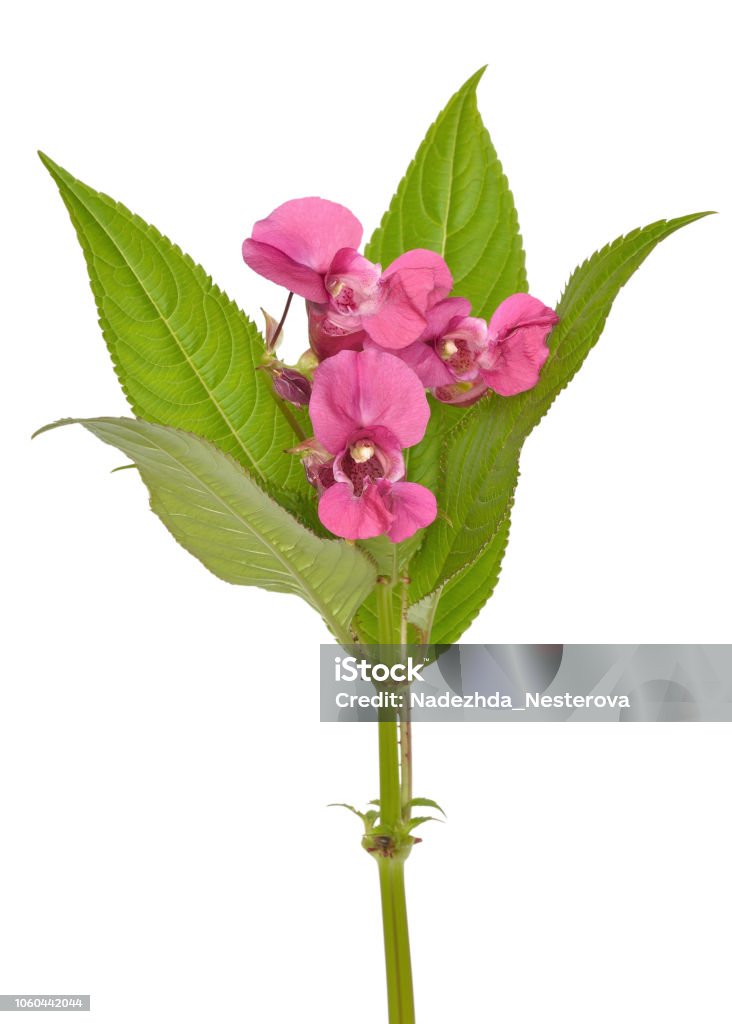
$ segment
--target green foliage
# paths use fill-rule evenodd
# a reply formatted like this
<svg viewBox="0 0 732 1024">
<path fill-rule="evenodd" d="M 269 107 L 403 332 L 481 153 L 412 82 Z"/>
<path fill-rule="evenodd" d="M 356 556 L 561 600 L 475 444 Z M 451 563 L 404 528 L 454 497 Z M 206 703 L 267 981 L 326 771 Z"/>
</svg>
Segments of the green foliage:
<svg viewBox="0 0 732 1024">
<path fill-rule="evenodd" d="M 433 800 L 428 798 L 412 798 L 409 802 L 407 806 L 411 808 L 417 806 L 430 807 L 437 810 L 445 817 L 447 816 L 441 806 Z"/>
<path fill-rule="evenodd" d="M 518 475 L 518 461 L 523 442 L 563 388 L 571 380 L 598 339 L 617 293 L 658 243 L 673 232 L 707 214 L 701 213 L 655 223 L 619 238 L 584 262 L 571 276 L 557 310 L 561 320 L 550 337 L 550 355 L 535 389 L 509 399 L 491 394 L 472 407 L 443 437 L 437 493 L 442 517 L 425 532 L 425 541 L 410 566 L 412 621 L 422 628 L 426 617 L 433 614 L 432 642 L 440 643 L 454 642 L 465 630 L 495 588 L 508 535 L 509 517 Z"/>
<path fill-rule="evenodd" d="M 102 329 L 117 374 L 134 414 L 151 422 L 168 424 L 204 437 L 234 457 L 280 499 L 292 505 L 293 498 L 280 492 L 298 492 L 306 501 L 312 497 L 298 460 L 283 453 L 299 441 L 265 374 L 255 372 L 263 352 L 263 342 L 255 326 L 193 261 L 152 226 L 109 197 L 80 182 L 42 153 L 41 159 L 57 184 L 82 246 Z"/>
<path fill-rule="evenodd" d="M 316 498 L 296 460 L 284 452 L 310 431 L 306 413 L 282 406 L 265 375 L 256 371 L 265 347 L 253 323 L 214 285 L 204 271 L 149 224 L 42 156 L 62 195 L 81 243 L 105 338 L 120 382 L 138 419 L 74 420 L 131 458 L 150 491 L 152 507 L 179 542 L 222 579 L 300 595 L 318 611 L 338 639 L 348 643 L 352 619 L 360 640 L 371 643 L 380 637 L 374 585 L 377 573 L 393 581 L 391 616 L 397 624 L 408 599 L 412 634 L 436 643 L 455 642 L 465 630 L 496 586 L 507 540 L 522 443 L 578 369 L 598 339 L 617 293 L 660 240 L 705 213 L 659 222 L 618 239 L 574 270 L 557 309 L 561 320 L 550 339 L 550 355 L 535 389 L 510 399 L 491 394 L 466 411 L 431 401 L 432 413 L 424 440 L 406 454 L 408 478 L 434 490 L 440 510 L 435 524 L 396 547 L 383 537 L 355 545 L 325 538 L 316 514 Z M 386 265 L 409 248 L 429 248 L 444 256 L 454 275 L 455 293 L 470 298 L 474 314 L 488 318 L 504 297 L 528 288 L 514 199 L 476 105 L 481 69 L 458 90 L 430 128 L 366 250 L 368 258 Z M 424 799 L 412 804 L 437 807 Z"/>
<path fill-rule="evenodd" d="M 430 128 L 399 186 L 386 213 L 366 249 L 368 258 L 385 266 L 407 249 L 428 248 L 443 255 L 454 275 L 454 293 L 471 299 L 475 316 L 488 317 L 505 297 L 527 288 L 524 257 L 513 198 L 489 135 L 484 126 L 477 107 L 476 90 L 483 73 L 482 68 L 456 92 Z"/>
<path fill-rule="evenodd" d="M 340 802 L 338 803 L 331 803 L 327 805 L 330 807 L 340 807 L 348 810 L 358 817 L 363 824 L 366 831 L 373 829 L 379 816 L 379 810 L 368 810 L 364 812 L 359 811 L 352 805 Z"/>
<path fill-rule="evenodd" d="M 318 611 L 335 637 L 347 643 L 354 611 L 376 583 L 374 565 L 352 545 L 340 540 L 325 540 L 313 534 L 268 496 L 234 459 L 203 438 L 175 428 L 126 418 L 100 418 L 62 421 L 43 430 L 70 423 L 79 423 L 102 441 L 119 449 L 134 463 L 150 493 L 151 507 L 178 542 L 216 575 L 229 583 L 260 586 L 264 589 L 298 595 Z"/>
</svg>

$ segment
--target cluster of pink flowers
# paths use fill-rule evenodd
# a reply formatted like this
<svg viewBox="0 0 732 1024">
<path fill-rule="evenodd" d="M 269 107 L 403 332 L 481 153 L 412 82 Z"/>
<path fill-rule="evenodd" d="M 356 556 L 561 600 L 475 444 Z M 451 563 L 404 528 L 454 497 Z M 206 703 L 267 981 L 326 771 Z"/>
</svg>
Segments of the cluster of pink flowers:
<svg viewBox="0 0 732 1024">
<path fill-rule="evenodd" d="M 318 515 L 328 530 L 353 541 L 385 534 L 396 544 L 432 522 L 438 513 L 434 495 L 426 487 L 405 481 L 403 451 L 423 439 L 430 413 L 425 388 L 440 402 L 469 406 L 490 390 L 507 397 L 534 387 L 548 355 L 547 338 L 558 319 L 554 311 L 529 294 L 514 294 L 501 303 L 489 321 L 472 316 L 468 300 L 450 296 L 454 281 L 444 258 L 426 248 L 407 251 L 384 270 L 357 252 L 364 232 L 359 221 L 345 207 L 316 197 L 288 201 L 256 224 L 243 245 L 243 259 L 255 271 L 307 300 L 312 378 L 276 363 L 269 364 L 275 386 L 282 397 L 299 405 L 308 403 L 314 436 L 298 446 L 308 478 L 319 493 Z"/>
</svg>

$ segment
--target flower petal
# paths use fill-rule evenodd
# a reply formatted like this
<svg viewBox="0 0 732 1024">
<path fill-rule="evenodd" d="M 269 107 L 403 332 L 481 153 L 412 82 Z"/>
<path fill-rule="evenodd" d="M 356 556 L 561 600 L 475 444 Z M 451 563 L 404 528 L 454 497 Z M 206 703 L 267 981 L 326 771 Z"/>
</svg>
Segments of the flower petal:
<svg viewBox="0 0 732 1024">
<path fill-rule="evenodd" d="M 383 276 L 386 281 L 398 278 L 407 294 L 418 310 L 424 312 L 449 295 L 453 285 L 453 279 L 445 260 L 438 254 L 428 249 L 415 249 L 406 252 L 395 260 L 385 271 Z"/>
<path fill-rule="evenodd" d="M 434 495 L 428 488 L 415 483 L 402 482 L 391 484 L 389 493 L 384 495 L 385 503 L 393 516 L 393 521 L 386 533 L 392 542 L 397 543 L 411 536 L 419 529 L 427 526 L 435 520 L 437 513 L 437 503 Z M 383 494 L 385 490 L 384 484 L 379 484 Z"/>
<path fill-rule="evenodd" d="M 452 286 L 452 277 L 444 260 L 437 254 L 427 249 L 416 249 L 403 254 L 389 266 L 382 276 L 382 301 L 372 313 L 361 309 L 363 327 L 371 339 L 382 348 L 397 350 L 403 349 L 423 335 L 427 327 L 426 312 L 447 295 Z"/>
<path fill-rule="evenodd" d="M 311 348 L 320 360 L 325 360 L 344 350 L 361 351 L 367 336 L 360 326 L 360 320 L 357 316 L 352 318 L 336 314 L 325 304 L 307 303 L 309 337 Z M 356 330 L 349 330 L 351 323 L 355 326 Z"/>
<path fill-rule="evenodd" d="M 268 217 L 255 223 L 252 234 L 254 240 L 279 249 L 294 261 L 310 268 L 321 274 L 325 274 L 337 252 L 344 248 L 358 249 L 364 230 L 357 218 L 344 206 L 318 197 L 289 200 L 275 209 Z"/>
<path fill-rule="evenodd" d="M 328 451 L 336 455 L 344 449 L 355 432 L 372 427 L 384 427 L 392 433 L 403 447 L 409 447 L 422 440 L 429 417 L 429 408 L 420 379 L 398 357 L 376 350 L 359 352 L 343 351 L 322 363 L 315 371 L 310 413 L 315 435 Z"/>
<path fill-rule="evenodd" d="M 320 498 L 318 506 L 318 514 L 323 525 L 334 534 L 351 540 L 366 539 L 385 533 L 391 526 L 393 517 L 384 504 L 378 486 L 368 485 L 361 496 L 356 498 L 351 487 L 348 483 L 337 483 L 324 491 Z"/>
<path fill-rule="evenodd" d="M 437 340 L 444 336 L 453 319 L 462 319 L 469 316 L 471 311 L 471 304 L 467 299 L 459 297 L 451 297 L 439 302 L 427 311 L 427 326 L 421 340 Z"/>
<path fill-rule="evenodd" d="M 509 297 L 498 307 L 491 318 L 489 326 L 489 346 L 482 364 L 482 377 L 486 384 L 500 395 L 511 396 L 530 389 L 537 383 L 540 371 L 549 355 L 547 339 L 558 318 L 554 311 L 532 296 L 521 293 Z"/>
<path fill-rule="evenodd" d="M 351 212 L 341 205 L 316 197 L 288 201 L 278 207 L 266 218 L 255 223 L 251 237 L 245 241 L 242 251 L 245 262 L 262 275 L 313 301 L 324 302 L 328 298 L 321 281 L 335 255 L 342 247 L 357 248 L 361 241 L 363 230 L 360 223 Z M 320 279 L 320 291 L 316 286 L 316 279 Z"/>
<path fill-rule="evenodd" d="M 288 289 L 296 294 L 314 302 L 324 303 L 329 296 L 325 289 L 322 275 L 302 264 L 297 263 L 277 248 L 250 238 L 245 240 L 242 246 L 242 256 L 246 264 L 257 273 L 269 280 Z"/>
<path fill-rule="evenodd" d="M 398 278 L 394 278 L 390 283 L 382 301 L 374 312 L 369 315 L 362 314 L 360 319 L 364 330 L 375 343 L 385 349 L 399 350 L 413 343 L 425 330 L 426 320 L 423 314 L 417 309 Z"/>
<path fill-rule="evenodd" d="M 511 331 L 522 326 L 541 325 L 552 327 L 559 321 L 555 312 L 538 299 L 526 293 L 517 293 L 510 296 L 501 303 L 490 318 L 489 329 L 491 334 L 505 335 Z"/>
<path fill-rule="evenodd" d="M 442 403 L 454 405 L 460 407 L 467 407 L 478 401 L 489 388 L 488 384 L 481 375 L 476 381 L 454 381 L 450 385 L 437 387 L 433 392 L 434 397 Z"/>
<path fill-rule="evenodd" d="M 383 298 L 379 307 L 370 315 L 362 315 L 363 326 L 370 338 L 384 349 L 401 350 L 422 336 L 426 336 L 427 322 L 427 311 L 446 296 L 452 287 L 453 279 L 443 258 L 430 250 L 416 249 L 405 253 L 392 263 L 382 275 Z"/>
<path fill-rule="evenodd" d="M 425 388 L 429 388 L 451 384 L 454 379 L 444 362 L 437 354 L 430 343 L 422 341 L 417 341 L 395 353 L 419 378 Z M 378 348 L 368 336 L 364 342 L 364 348 Z"/>
</svg>

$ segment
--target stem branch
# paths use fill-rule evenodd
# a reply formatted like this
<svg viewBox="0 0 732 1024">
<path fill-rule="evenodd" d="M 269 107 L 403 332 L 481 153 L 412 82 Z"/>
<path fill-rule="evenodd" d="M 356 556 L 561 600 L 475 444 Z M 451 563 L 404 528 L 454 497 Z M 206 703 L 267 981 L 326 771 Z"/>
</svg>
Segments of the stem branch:
<svg viewBox="0 0 732 1024">
<path fill-rule="evenodd" d="M 293 292 L 289 292 L 282 315 L 268 346 L 269 351 L 274 352 L 278 339 L 281 333 L 290 308 L 293 297 Z"/>
</svg>

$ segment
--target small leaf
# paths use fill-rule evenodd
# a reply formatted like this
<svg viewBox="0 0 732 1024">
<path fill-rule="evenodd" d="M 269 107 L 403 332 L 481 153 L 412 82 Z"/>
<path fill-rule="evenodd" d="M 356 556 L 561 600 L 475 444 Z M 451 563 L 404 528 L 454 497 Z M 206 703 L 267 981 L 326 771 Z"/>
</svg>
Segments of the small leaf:
<svg viewBox="0 0 732 1024">
<path fill-rule="evenodd" d="M 420 816 L 409 819 L 406 825 L 407 832 L 410 832 L 420 825 L 429 821 L 436 821 L 441 823 L 440 820 L 432 816 Z"/>
<path fill-rule="evenodd" d="M 362 823 L 366 824 L 366 816 L 364 813 L 360 812 L 353 806 L 349 804 L 340 802 L 338 803 L 330 803 L 326 806 L 331 807 L 338 807 L 343 808 L 348 810 L 358 817 L 362 822 Z"/>
<path fill-rule="evenodd" d="M 420 806 L 431 807 L 437 810 L 446 817 L 444 810 L 433 800 L 426 798 L 413 798 L 408 805 L 409 807 Z"/>
<path fill-rule="evenodd" d="M 336 638 L 345 643 L 350 641 L 349 625 L 354 612 L 375 584 L 375 568 L 355 547 L 339 540 L 326 540 L 314 535 L 267 495 L 235 460 L 206 440 L 175 428 L 122 417 L 62 421 L 44 428 L 39 433 L 67 423 L 79 423 L 101 440 L 121 450 L 134 462 L 150 493 L 151 507 L 180 544 L 219 577 L 230 583 L 259 586 L 267 590 L 297 594 L 318 611 Z"/>
</svg>

